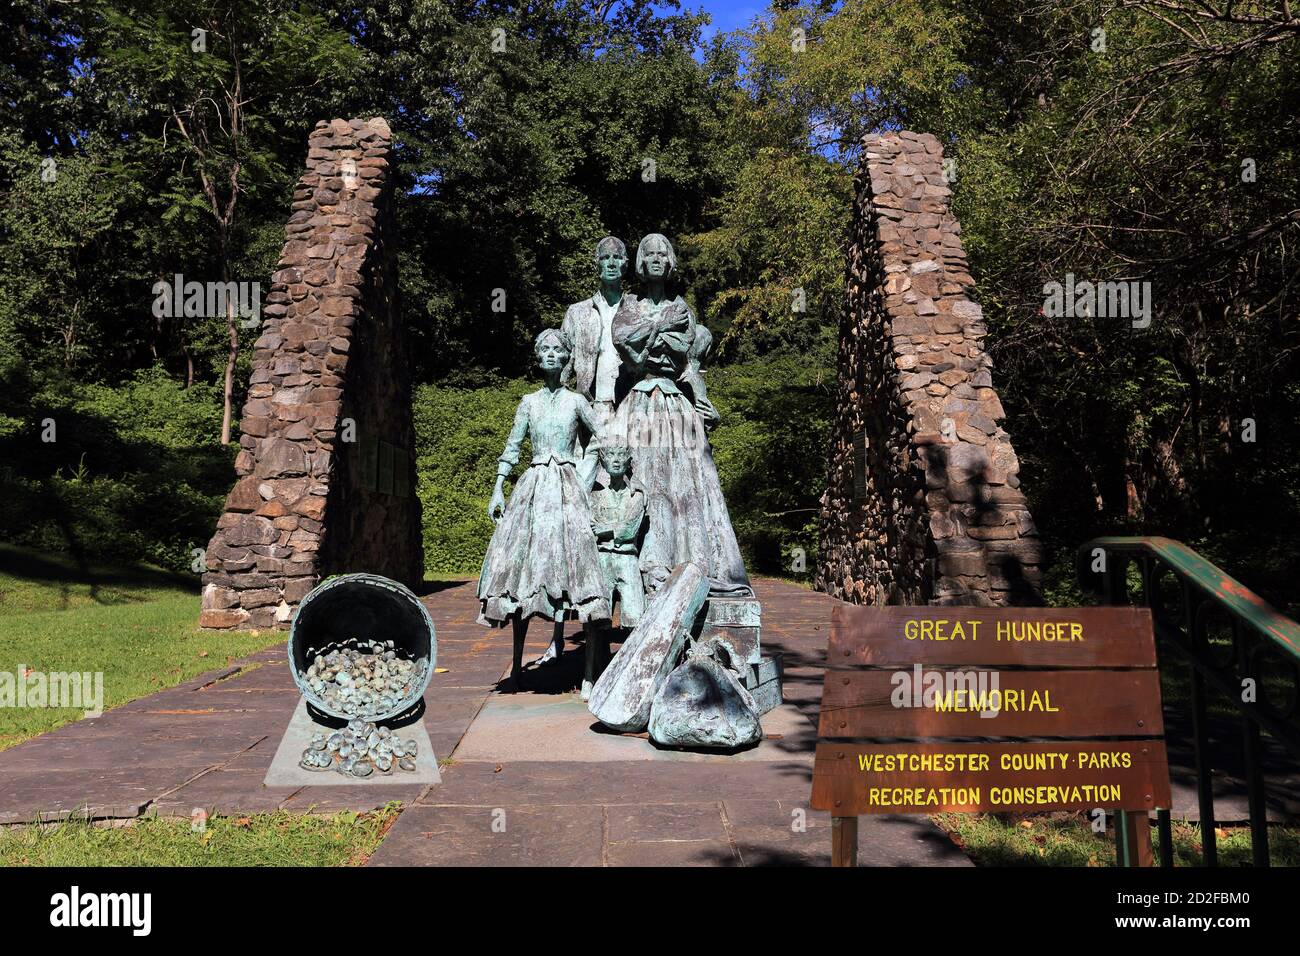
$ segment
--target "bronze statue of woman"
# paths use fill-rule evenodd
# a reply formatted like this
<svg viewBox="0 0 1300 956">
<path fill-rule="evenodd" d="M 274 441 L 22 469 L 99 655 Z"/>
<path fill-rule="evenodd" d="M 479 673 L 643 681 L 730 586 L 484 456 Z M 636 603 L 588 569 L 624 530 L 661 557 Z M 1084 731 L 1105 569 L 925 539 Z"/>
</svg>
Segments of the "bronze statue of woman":
<svg viewBox="0 0 1300 956">
<path fill-rule="evenodd" d="M 644 285 L 642 296 L 624 301 L 612 323 L 612 338 L 637 380 L 618 407 L 612 439 L 625 442 L 635 454 L 637 477 L 645 492 L 649 523 L 639 563 L 647 589 L 655 591 L 676 565 L 692 560 L 705 570 L 714 595 L 751 596 L 752 592 L 724 499 L 706 431 L 718 422 L 718 415 L 707 396 L 698 363 L 711 342 L 707 330 L 698 323 L 682 297 L 669 297 L 665 287 L 676 265 L 673 247 L 663 235 L 651 234 L 642 239 L 636 254 L 636 270 Z"/>
</svg>

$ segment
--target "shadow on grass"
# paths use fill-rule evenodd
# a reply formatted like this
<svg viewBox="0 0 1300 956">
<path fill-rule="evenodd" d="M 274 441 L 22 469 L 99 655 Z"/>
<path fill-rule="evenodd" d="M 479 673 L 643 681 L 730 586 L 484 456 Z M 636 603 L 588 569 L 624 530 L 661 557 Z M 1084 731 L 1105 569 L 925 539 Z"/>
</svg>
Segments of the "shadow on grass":
<svg viewBox="0 0 1300 956">
<path fill-rule="evenodd" d="M 89 561 L 81 551 L 64 553 L 48 552 L 7 544 L 0 544 L 0 574 L 19 581 L 56 590 L 59 597 L 41 610 L 67 610 L 71 604 L 75 588 L 84 588 L 86 595 L 93 603 L 108 606 L 147 602 L 156 596 L 145 593 L 130 593 L 134 590 L 173 591 L 179 593 L 198 593 L 198 579 L 142 564 Z M 0 591 L 0 605 L 4 597 Z"/>
<path fill-rule="evenodd" d="M 115 587 L 197 590 L 197 581 L 184 573 L 194 548 L 206 545 L 233 479 L 233 448 L 223 446 L 195 428 L 185 415 L 171 418 L 173 393 L 159 394 L 155 383 L 139 382 L 114 390 L 84 388 L 74 383 L 43 382 L 0 400 L 6 414 L 28 424 L 0 442 L 0 537 L 26 547 L 0 549 L 0 574 L 46 586 L 50 592 L 48 609 L 67 608 L 74 597 L 100 604 L 128 604 L 141 598 L 104 592 Z M 44 441 L 33 423 L 57 419 L 59 441 Z M 136 563 L 144 558 L 176 568 L 172 573 Z M 203 403 L 187 398 L 190 420 Z"/>
</svg>

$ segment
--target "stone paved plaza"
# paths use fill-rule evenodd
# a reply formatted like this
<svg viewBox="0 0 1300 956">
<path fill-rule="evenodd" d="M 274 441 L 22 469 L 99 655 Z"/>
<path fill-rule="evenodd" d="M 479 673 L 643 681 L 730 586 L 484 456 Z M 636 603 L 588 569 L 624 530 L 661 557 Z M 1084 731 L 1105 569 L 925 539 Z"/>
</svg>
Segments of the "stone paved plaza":
<svg viewBox="0 0 1300 956">
<path fill-rule="evenodd" d="M 98 819 L 129 819 L 148 814 L 187 816 L 196 808 L 228 814 L 284 809 L 303 813 L 373 809 L 398 799 L 405 808 L 373 859 L 372 865 L 764 865 L 829 865 L 829 815 L 807 810 L 829 614 L 834 598 L 783 582 L 759 578 L 755 592 L 764 605 L 764 652 L 781 654 L 785 669 L 785 704 L 764 717 L 765 739 L 754 749 L 727 756 L 656 749 L 644 735 L 622 736 L 603 731 L 577 695 L 582 648 L 573 642 L 563 664 L 540 673 L 527 693 L 516 693 L 508 678 L 509 635 L 478 626 L 471 582 L 433 584 L 424 599 L 437 628 L 440 669 L 428 687 L 424 723 L 441 764 L 441 784 L 268 787 L 262 783 L 299 698 L 281 644 L 222 670 L 50 732 L 0 754 L 0 825 L 86 812 Z M 861 865 L 969 865 L 968 859 L 925 817 L 883 816 L 860 818 Z M 1196 819 L 1195 779 L 1185 723 L 1167 707 L 1175 818 Z M 1270 819 L 1295 818 L 1296 771 L 1269 746 Z M 1245 820 L 1248 815 L 1239 766 L 1215 777 L 1218 820 Z M 530 635 L 530 655 L 544 650 L 546 628 L 535 627 Z M 1210 732 L 1229 741 L 1237 727 L 1228 722 Z"/>
<path fill-rule="evenodd" d="M 284 809 L 302 812 L 373 808 L 400 799 L 406 807 L 372 861 L 372 865 L 696 865 L 829 864 L 829 816 L 807 810 L 830 598 L 786 583 L 759 579 L 755 590 L 764 607 L 764 646 L 784 659 L 786 704 L 764 717 L 765 740 L 753 749 L 730 757 L 659 750 L 645 738 L 602 733 L 577 695 L 581 647 L 535 679 L 536 688 L 516 695 L 508 679 L 509 636 L 477 625 L 471 583 L 439 584 L 424 598 L 437 628 L 440 669 L 427 690 L 424 723 L 443 768 L 438 785 L 265 787 L 262 782 L 298 699 L 281 645 L 208 675 L 31 740 L 0 755 L 0 822 L 11 823 L 88 811 L 94 817 L 128 819 L 144 814 L 188 816 L 197 807 L 226 814 Z M 860 830 L 861 861 L 877 865 L 969 865 L 964 855 L 925 818 L 864 818 Z M 545 649 L 545 628 L 532 629 L 530 653 Z"/>
</svg>

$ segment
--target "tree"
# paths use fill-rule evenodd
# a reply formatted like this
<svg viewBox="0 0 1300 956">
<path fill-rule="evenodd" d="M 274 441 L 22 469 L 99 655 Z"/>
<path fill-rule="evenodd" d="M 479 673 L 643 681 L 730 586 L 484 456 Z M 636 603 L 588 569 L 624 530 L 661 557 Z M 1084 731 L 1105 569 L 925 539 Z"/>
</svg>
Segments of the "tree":
<svg viewBox="0 0 1300 956">
<path fill-rule="evenodd" d="M 6 239 L 0 246 L 0 338 L 11 361 L 23 356 L 41 357 L 62 365 L 65 372 L 73 372 L 79 361 L 99 354 L 110 340 L 105 335 L 118 304 L 116 293 L 121 286 L 120 260 L 113 254 L 124 249 L 123 238 L 117 231 L 123 210 L 138 198 L 138 185 L 121 169 L 120 156 L 99 140 L 86 144 L 85 153 L 62 157 L 42 156 L 10 130 L 0 134 L 0 165 L 8 174 L 0 188 L 0 234 Z"/>
<path fill-rule="evenodd" d="M 979 0 L 848 0 L 839 4 L 778 2 L 746 37 L 748 127 L 763 147 L 720 204 L 726 226 L 707 235 L 713 261 L 739 240 L 765 250 L 764 264 L 781 263 L 796 219 L 789 209 L 765 217 L 783 195 L 796 195 L 797 157 L 855 164 L 862 133 L 903 127 L 936 133 L 955 162 L 954 203 L 986 316 L 997 378 L 1041 526 L 1063 560 L 1085 535 L 1127 527 L 1185 537 L 1212 551 L 1223 546 L 1257 567 L 1296 552 L 1286 540 L 1300 527 L 1300 508 L 1286 489 L 1296 482 L 1298 343 L 1297 307 L 1300 135 L 1292 105 L 1300 93 L 1300 25 L 1288 4 L 1124 0 L 1118 3 Z M 1122 317 L 1052 315 L 1045 307 L 1045 285 L 1069 275 L 1081 281 L 1134 283 L 1151 290 L 1150 327 L 1141 330 Z M 763 274 L 718 268 L 717 301 L 776 320 L 779 299 L 762 305 L 746 291 L 762 287 Z M 838 252 L 809 245 L 793 255 L 790 274 L 826 274 Z"/>
<path fill-rule="evenodd" d="M 233 240 L 240 197 L 280 183 L 286 178 L 274 142 L 275 119 L 307 92 L 343 86 L 360 64 L 346 36 L 330 27 L 323 16 L 238 0 L 216 5 L 204 2 L 176 3 L 171 0 L 104 7 L 107 30 L 99 52 L 98 73 L 125 88 L 145 91 L 138 109 L 158 126 L 142 137 L 160 158 L 179 164 L 169 183 L 167 218 L 203 209 L 212 227 L 222 284 L 233 281 Z M 224 310 L 228 341 L 223 377 L 222 444 L 230 442 L 240 325 L 234 301 L 227 295 Z M 192 361 L 187 351 L 187 382 L 193 379 Z M 186 183 L 197 182 L 197 195 Z"/>
<path fill-rule="evenodd" d="M 599 237 L 611 232 L 634 244 L 644 232 L 661 230 L 677 236 L 698 228 L 706 216 L 707 198 L 726 181 L 730 145 L 721 138 L 724 105 L 711 87 L 709 72 L 692 58 L 702 18 L 677 12 L 676 3 L 656 5 L 643 1 L 516 5 L 419 1 L 378 5 L 362 14 L 340 9 L 366 60 L 367 76 L 350 108 L 355 112 L 380 112 L 392 118 L 400 146 L 396 157 L 408 191 L 399 204 L 404 315 L 413 338 L 418 377 L 517 375 L 531 367 L 531 338 L 544 326 L 558 324 L 565 305 L 591 289 L 591 251 Z"/>
</svg>

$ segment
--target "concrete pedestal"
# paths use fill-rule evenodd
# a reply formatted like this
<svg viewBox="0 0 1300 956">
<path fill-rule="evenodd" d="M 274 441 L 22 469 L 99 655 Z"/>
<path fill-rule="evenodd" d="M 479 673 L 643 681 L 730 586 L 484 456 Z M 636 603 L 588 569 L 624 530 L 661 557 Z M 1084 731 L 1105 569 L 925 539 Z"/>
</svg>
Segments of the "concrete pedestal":
<svg viewBox="0 0 1300 956">
<path fill-rule="evenodd" d="M 359 778 L 332 770 L 312 771 L 298 766 L 303 752 L 309 745 L 313 736 L 319 733 L 330 734 L 334 729 L 316 723 L 307 712 L 305 699 L 300 699 L 263 782 L 267 787 L 340 786 L 368 786 L 427 784 L 441 783 L 436 757 L 423 719 L 394 731 L 399 737 L 415 740 L 418 746 L 415 771 L 411 772 L 394 769 L 391 774 L 372 773 L 369 777 Z"/>
<path fill-rule="evenodd" d="M 773 710 L 782 703 L 782 666 L 779 658 L 762 658 L 760 663 L 747 665 L 742 674 L 743 684 L 754 699 L 760 716 Z"/>
</svg>

